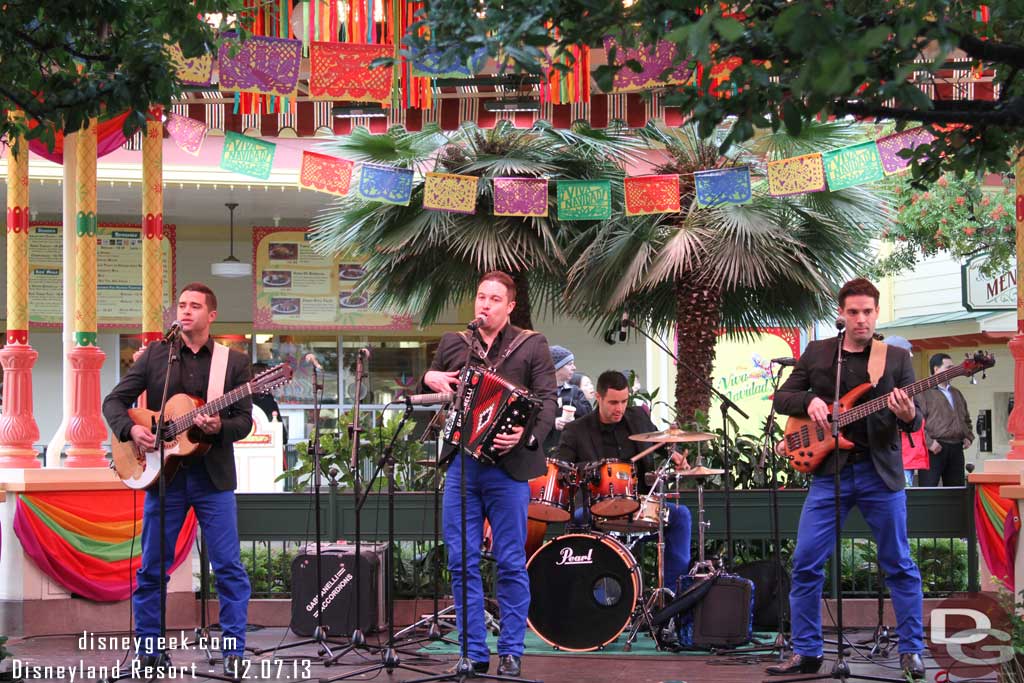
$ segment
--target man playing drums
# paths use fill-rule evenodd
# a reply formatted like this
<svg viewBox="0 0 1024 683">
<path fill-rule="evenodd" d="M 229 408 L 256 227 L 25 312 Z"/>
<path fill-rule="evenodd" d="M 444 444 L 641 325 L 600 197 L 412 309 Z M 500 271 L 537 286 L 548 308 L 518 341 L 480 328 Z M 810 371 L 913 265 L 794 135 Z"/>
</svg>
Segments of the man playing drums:
<svg viewBox="0 0 1024 683">
<path fill-rule="evenodd" d="M 599 375 L 596 391 L 597 410 L 566 425 L 560 442 L 559 456 L 564 462 L 586 464 L 607 463 L 608 467 L 601 466 L 600 470 L 608 470 L 613 478 L 623 483 L 628 474 L 616 471 L 650 444 L 629 440 L 630 435 L 657 431 L 647 414 L 641 407 L 628 407 L 629 393 L 627 378 L 621 372 L 609 370 Z M 675 590 L 678 579 L 687 572 L 690 560 L 691 516 L 686 506 L 664 503 L 670 512 L 665 530 L 664 586 Z M 592 512 L 611 516 L 624 510 L 629 497 L 605 488 L 615 488 L 614 484 L 599 489 Z M 655 471 L 653 457 L 649 454 L 636 463 L 640 493 L 646 493 L 645 473 Z M 673 461 L 678 465 L 684 461 L 681 455 L 672 454 Z M 629 511 L 634 511 L 640 506 L 636 498 Z M 635 497 L 638 492 L 634 489 L 630 493 Z"/>
</svg>

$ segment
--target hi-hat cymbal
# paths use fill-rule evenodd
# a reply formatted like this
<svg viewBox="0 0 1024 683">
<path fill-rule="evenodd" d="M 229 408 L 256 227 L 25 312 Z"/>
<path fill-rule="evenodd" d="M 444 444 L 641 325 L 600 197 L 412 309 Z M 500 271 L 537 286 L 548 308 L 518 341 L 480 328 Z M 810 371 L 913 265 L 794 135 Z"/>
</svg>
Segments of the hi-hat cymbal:
<svg viewBox="0 0 1024 683">
<path fill-rule="evenodd" d="M 702 477 L 721 474 L 724 474 L 724 469 L 709 468 L 702 465 L 683 470 L 677 470 L 675 473 L 677 477 Z"/>
<path fill-rule="evenodd" d="M 642 433 L 630 435 L 629 439 L 635 441 L 657 443 L 681 443 L 710 441 L 719 438 L 715 434 L 703 432 L 689 432 L 673 427 L 666 430 L 656 432 Z"/>
</svg>

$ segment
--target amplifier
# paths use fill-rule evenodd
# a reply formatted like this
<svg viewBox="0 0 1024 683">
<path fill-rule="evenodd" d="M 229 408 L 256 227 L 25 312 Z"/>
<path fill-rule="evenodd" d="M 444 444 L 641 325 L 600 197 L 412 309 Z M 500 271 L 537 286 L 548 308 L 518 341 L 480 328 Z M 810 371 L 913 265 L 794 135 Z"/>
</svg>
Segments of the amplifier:
<svg viewBox="0 0 1024 683">
<path fill-rule="evenodd" d="M 292 582 L 292 612 L 290 628 L 296 635 L 313 636 L 321 601 L 323 605 L 322 623 L 330 635 L 348 636 L 356 629 L 357 623 L 355 612 L 355 546 L 347 543 L 321 543 L 321 585 L 317 591 L 317 573 L 315 544 L 306 545 L 293 560 L 291 568 Z M 367 543 L 360 546 L 359 584 L 360 612 L 357 626 L 366 633 L 386 628 L 384 575 L 386 543 Z"/>
<path fill-rule="evenodd" d="M 749 642 L 752 636 L 753 592 L 753 584 L 750 580 L 737 576 L 726 574 L 719 574 L 715 578 L 712 586 L 703 599 L 696 606 L 693 618 L 692 644 L 699 648 L 718 647 L 734 647 Z"/>
</svg>

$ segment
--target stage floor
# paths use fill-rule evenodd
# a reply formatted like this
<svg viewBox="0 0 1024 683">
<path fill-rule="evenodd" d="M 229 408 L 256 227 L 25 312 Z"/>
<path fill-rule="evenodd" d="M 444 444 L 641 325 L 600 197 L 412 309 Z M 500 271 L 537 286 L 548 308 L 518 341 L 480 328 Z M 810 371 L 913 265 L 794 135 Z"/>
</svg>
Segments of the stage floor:
<svg viewBox="0 0 1024 683">
<path fill-rule="evenodd" d="M 752 683 L 765 679 L 764 670 L 774 659 L 752 655 L 717 656 L 712 653 L 651 653 L 646 645 L 635 649 L 649 652 L 621 652 L 621 644 L 616 652 L 566 653 L 553 650 L 544 654 L 528 654 L 523 659 L 523 674 L 529 678 L 548 682 L 577 681 L 591 683 L 656 683 L 712 681 L 726 683 Z M 90 634 L 93 640 L 83 640 L 82 634 L 45 636 L 10 640 L 7 644 L 25 681 L 87 681 L 105 677 L 120 663 L 120 672 L 128 671 L 131 661 L 122 650 L 100 649 L 119 644 L 125 633 Z M 247 680 L 326 680 L 381 661 L 378 654 L 350 653 L 328 668 L 322 665 L 314 644 L 273 652 L 274 648 L 301 640 L 286 628 L 268 627 L 249 632 L 247 645 L 266 651 L 252 656 Z M 168 634 L 168 638 L 187 638 L 186 647 L 172 652 L 173 664 L 187 668 L 185 672 L 167 671 L 161 680 L 206 680 L 202 672 L 219 671 L 220 664 L 207 665 L 204 651 L 197 647 L 194 633 L 177 631 Z M 848 659 L 854 675 L 887 676 L 899 681 L 898 655 L 891 653 L 887 658 L 868 661 L 866 657 L 869 647 L 859 647 Z M 441 674 L 455 663 L 456 657 L 446 654 L 438 655 L 433 660 L 421 658 L 419 643 L 406 646 L 410 654 L 400 654 L 401 662 L 431 675 Z M 378 672 L 376 680 L 409 681 L 422 676 L 418 672 L 399 669 L 383 679 Z M 855 631 L 848 634 L 851 642 L 858 643 L 871 637 L 870 631 Z M 927 657 L 929 683 L 934 680 L 938 667 Z M 376 674 L 368 673 L 348 680 L 370 680 Z M 491 674 L 496 672 L 497 656 L 491 658 Z M 821 670 L 825 673 L 831 670 L 831 662 L 829 658 Z M 4 660 L 4 669 L 10 669 L 10 660 Z"/>
</svg>

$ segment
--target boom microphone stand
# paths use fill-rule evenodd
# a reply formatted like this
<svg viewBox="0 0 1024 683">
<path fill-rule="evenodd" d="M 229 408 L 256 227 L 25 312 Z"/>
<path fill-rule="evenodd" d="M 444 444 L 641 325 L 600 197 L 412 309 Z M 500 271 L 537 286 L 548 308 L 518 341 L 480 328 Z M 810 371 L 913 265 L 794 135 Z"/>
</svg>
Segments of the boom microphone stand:
<svg viewBox="0 0 1024 683">
<path fill-rule="evenodd" d="M 658 340 L 650 335 L 632 320 L 624 319 L 622 324 L 634 328 L 642 335 L 675 360 L 676 364 L 685 370 L 712 394 L 720 400 L 720 407 L 722 415 L 723 467 L 724 471 L 723 480 L 723 487 L 725 514 L 726 546 L 725 570 L 729 572 L 732 568 L 733 552 L 730 497 L 731 485 L 731 468 L 730 445 L 728 434 L 728 411 L 733 410 L 745 419 L 749 419 L 749 415 L 727 396 L 717 389 L 701 374 L 679 359 L 677 355 Z"/>
<path fill-rule="evenodd" d="M 323 383 L 322 370 L 318 376 L 318 365 L 313 362 L 313 395 L 314 431 L 309 446 L 313 461 L 313 492 L 315 512 L 315 535 L 316 619 L 317 625 L 314 630 L 313 637 L 289 643 L 272 648 L 254 651 L 257 655 L 272 650 L 276 652 L 315 643 L 319 646 L 317 653 L 328 661 L 335 655 L 331 651 L 327 633 L 329 629 L 323 625 L 323 600 L 321 530 L 321 503 L 320 499 L 322 450 L 320 444 L 320 411 L 324 384 Z M 358 577 L 355 582 L 358 586 Z M 356 565 L 358 572 L 358 561 Z M 358 587 L 356 593 L 358 597 Z"/>
<path fill-rule="evenodd" d="M 837 334 L 836 366 L 834 394 L 831 409 L 831 432 L 833 440 L 833 457 L 834 535 L 835 541 L 833 552 L 835 564 L 837 651 L 836 660 L 830 673 L 771 679 L 772 683 L 820 680 L 831 678 L 845 681 L 851 678 L 889 683 L 905 683 L 904 678 L 874 676 L 859 674 L 853 677 L 845 657 L 843 614 L 843 601 L 841 550 L 841 469 L 839 465 L 839 428 L 842 370 L 846 320 L 841 317 L 836 320 Z"/>
</svg>

